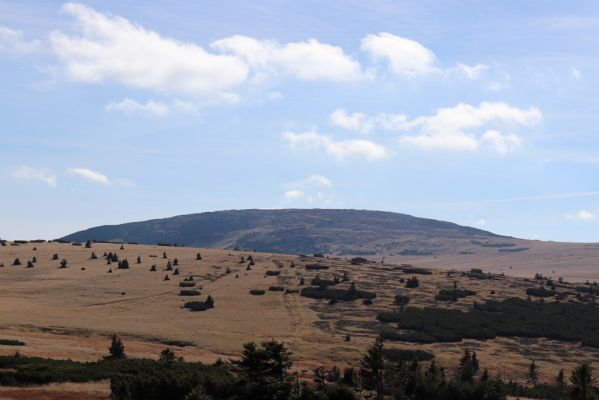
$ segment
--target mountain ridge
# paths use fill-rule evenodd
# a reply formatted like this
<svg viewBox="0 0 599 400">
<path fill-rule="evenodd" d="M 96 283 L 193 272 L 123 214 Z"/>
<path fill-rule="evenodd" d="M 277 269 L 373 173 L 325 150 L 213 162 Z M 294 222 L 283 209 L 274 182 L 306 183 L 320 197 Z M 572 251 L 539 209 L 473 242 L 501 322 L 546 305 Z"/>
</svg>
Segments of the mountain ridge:
<svg viewBox="0 0 599 400">
<path fill-rule="evenodd" d="M 498 240 L 511 238 L 480 229 L 444 221 L 385 211 L 346 209 L 242 209 L 204 212 L 114 225 L 101 225 L 67 235 L 61 239 L 76 241 L 92 240 L 133 242 L 146 244 L 171 243 L 186 246 L 229 249 L 238 248 L 281 253 L 310 253 L 370 255 L 389 255 L 396 251 L 427 255 L 433 254 L 445 248 L 452 242 L 479 240 Z"/>
</svg>

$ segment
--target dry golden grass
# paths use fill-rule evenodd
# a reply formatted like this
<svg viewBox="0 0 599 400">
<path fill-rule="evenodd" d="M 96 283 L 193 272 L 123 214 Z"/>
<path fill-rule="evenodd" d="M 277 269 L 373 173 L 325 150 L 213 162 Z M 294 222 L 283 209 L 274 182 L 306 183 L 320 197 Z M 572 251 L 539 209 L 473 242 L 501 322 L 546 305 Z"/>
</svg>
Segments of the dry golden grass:
<svg viewBox="0 0 599 400">
<path fill-rule="evenodd" d="M 0 400 L 18 400 L 25 399 L 48 400 L 108 400 L 110 397 L 110 386 L 108 382 L 96 382 L 92 383 L 65 383 L 44 385 L 32 387 L 22 387 L 18 388 L 6 387 L 0 387 Z"/>
<path fill-rule="evenodd" d="M 116 333 L 122 336 L 129 356 L 155 358 L 168 344 L 186 359 L 208 362 L 238 356 L 244 342 L 274 339 L 285 341 L 295 354 L 296 369 L 307 370 L 318 364 L 355 365 L 381 328 L 374 318 L 378 312 L 393 309 L 393 295 L 408 291 L 398 279 L 408 277 L 393 264 L 372 263 L 356 266 L 343 259 L 301 259 L 296 256 L 259 253 L 251 253 L 256 262 L 250 271 L 238 261 L 250 253 L 236 251 L 132 245 L 94 244 L 92 249 L 67 244 L 49 243 L 0 247 L 0 260 L 5 266 L 0 269 L 0 338 L 23 340 L 25 347 L 0 346 L 0 354 L 12 354 L 17 349 L 25 355 L 82 360 L 93 360 L 106 355 L 110 334 Z M 432 350 L 440 364 L 453 369 L 465 348 L 475 349 L 483 366 L 504 377 L 521 380 L 530 361 L 534 359 L 540 367 L 542 379 L 549 380 L 561 368 L 568 370 L 581 361 L 599 361 L 599 350 L 582 348 L 578 344 L 541 340 L 499 338 L 495 340 L 423 345 L 394 343 L 389 346 Z M 434 297 L 439 289 L 451 287 L 456 280 L 459 287 L 477 291 L 478 295 L 442 306 L 464 308 L 491 298 L 524 297 L 525 288 L 535 285 L 520 278 L 506 277 L 494 280 L 477 280 L 443 270 L 435 270 L 433 275 L 420 275 L 421 288 L 410 291 L 411 305 L 420 306 L 436 304 Z M 358 301 L 328 305 L 326 300 L 318 301 L 291 294 L 267 291 L 264 296 L 251 296 L 248 291 L 276 285 L 299 290 L 299 275 L 305 274 L 307 285 L 317 272 L 304 270 L 305 263 L 324 262 L 331 269 L 319 272 L 324 278 L 347 271 L 361 289 L 376 291 L 377 297 L 372 305 L 365 305 Z M 192 274 L 203 299 L 209 294 L 215 299 L 215 308 L 205 312 L 192 312 L 182 307 L 185 302 L 199 298 L 179 296 L 179 282 Z M 130 270 L 118 270 L 116 264 L 107 265 L 101 254 L 112 251 L 129 260 Z M 180 276 L 164 270 L 167 260 L 161 257 L 164 251 L 171 260 L 179 259 Z M 281 271 L 280 276 L 264 276 L 267 270 Z M 34 255 L 38 261 L 33 268 L 25 268 Z M 60 269 L 58 261 L 68 259 L 68 268 Z M 12 266 L 14 258 L 19 258 L 24 265 Z M 436 264 L 427 259 L 415 266 Z M 88 259 L 93 250 L 100 259 Z M 157 272 L 149 271 L 152 264 L 157 264 Z M 197 252 L 202 254 L 203 260 L 195 261 Z M 347 334 L 352 335 L 350 343 L 344 340 Z M 59 260 L 50 260 L 55 252 Z M 136 265 L 137 255 L 143 262 Z M 170 281 L 162 280 L 167 273 Z"/>
</svg>

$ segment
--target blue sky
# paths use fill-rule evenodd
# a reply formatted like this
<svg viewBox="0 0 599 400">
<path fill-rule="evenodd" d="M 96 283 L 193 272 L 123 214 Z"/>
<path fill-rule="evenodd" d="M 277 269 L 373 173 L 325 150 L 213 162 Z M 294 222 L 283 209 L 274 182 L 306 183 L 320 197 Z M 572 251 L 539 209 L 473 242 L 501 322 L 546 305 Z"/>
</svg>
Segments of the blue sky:
<svg viewBox="0 0 599 400">
<path fill-rule="evenodd" d="M 86 227 L 213 210 L 251 208 L 352 208 L 387 210 L 456 222 L 518 237 L 566 241 L 599 241 L 599 45 L 599 3 L 592 1 L 350 1 L 328 2 L 306 1 L 134 2 L 130 1 L 70 3 L 47 1 L 0 2 L 0 238 L 54 238 Z"/>
</svg>

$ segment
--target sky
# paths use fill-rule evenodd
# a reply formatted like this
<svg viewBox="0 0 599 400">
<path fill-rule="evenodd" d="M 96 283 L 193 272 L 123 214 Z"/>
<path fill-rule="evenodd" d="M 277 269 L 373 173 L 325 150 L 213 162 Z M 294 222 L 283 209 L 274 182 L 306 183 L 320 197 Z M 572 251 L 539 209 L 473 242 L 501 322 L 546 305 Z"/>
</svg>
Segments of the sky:
<svg viewBox="0 0 599 400">
<path fill-rule="evenodd" d="M 393 211 L 454 222 L 516 237 L 545 240 L 599 242 L 599 4 L 595 1 L 510 0 L 500 1 L 449 0 L 423 1 L 232 1 L 90 1 L 82 3 L 0 0 L 0 239 L 52 239 L 87 227 L 216 210 L 255 208 L 348 208 Z"/>
</svg>

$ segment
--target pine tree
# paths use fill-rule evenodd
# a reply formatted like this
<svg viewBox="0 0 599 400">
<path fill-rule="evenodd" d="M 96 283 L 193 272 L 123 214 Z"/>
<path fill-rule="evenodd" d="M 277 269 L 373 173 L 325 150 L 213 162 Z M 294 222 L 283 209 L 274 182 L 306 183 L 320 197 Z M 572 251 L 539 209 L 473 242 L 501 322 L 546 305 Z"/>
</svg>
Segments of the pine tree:
<svg viewBox="0 0 599 400">
<path fill-rule="evenodd" d="M 486 368 L 483 371 L 482 376 L 481 374 L 480 381 L 482 382 L 486 382 L 490 379 L 488 371 Z"/>
<path fill-rule="evenodd" d="M 165 348 L 160 354 L 159 362 L 170 365 L 177 361 L 177 358 L 174 351 L 170 348 Z"/>
<path fill-rule="evenodd" d="M 561 368 L 555 378 L 555 382 L 556 386 L 558 386 L 559 389 L 562 390 L 566 387 L 564 370 L 562 369 Z"/>
<path fill-rule="evenodd" d="M 121 340 L 119 336 L 113 333 L 111 345 L 108 350 L 109 350 L 109 357 L 107 358 L 116 359 L 122 359 L 126 358 L 125 349 L 124 345 Z"/>
<path fill-rule="evenodd" d="M 385 364 L 383 352 L 384 346 L 381 338 L 377 337 L 375 343 L 369 347 L 367 353 L 363 358 L 361 362 L 361 367 L 362 383 L 365 389 L 376 391 L 376 400 L 384 400 L 384 380 Z"/>
<path fill-rule="evenodd" d="M 204 303 L 207 308 L 214 308 L 214 301 L 211 295 L 208 295 L 208 296 L 205 302 Z"/>
<path fill-rule="evenodd" d="M 466 349 L 463 356 L 460 361 L 457 372 L 458 380 L 465 382 L 472 382 L 478 368 L 474 363 L 473 360 L 476 360 L 471 352 L 467 349 Z"/>
<path fill-rule="evenodd" d="M 528 382 L 534 385 L 536 385 L 538 380 L 538 368 L 534 360 L 533 360 L 530 365 L 528 369 L 528 373 L 527 376 Z"/>
<path fill-rule="evenodd" d="M 592 386 L 594 381 L 592 377 L 592 370 L 590 366 L 586 363 L 579 366 L 573 370 L 570 377 L 571 387 L 571 393 L 572 399 L 581 400 L 591 399 Z"/>
</svg>

